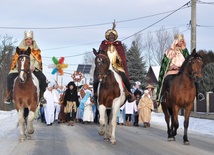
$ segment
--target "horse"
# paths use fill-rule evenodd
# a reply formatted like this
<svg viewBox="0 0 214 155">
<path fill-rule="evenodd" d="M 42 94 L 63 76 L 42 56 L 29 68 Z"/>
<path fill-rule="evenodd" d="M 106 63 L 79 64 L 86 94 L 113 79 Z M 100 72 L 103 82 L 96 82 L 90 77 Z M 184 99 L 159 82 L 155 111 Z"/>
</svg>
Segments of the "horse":
<svg viewBox="0 0 214 155">
<path fill-rule="evenodd" d="M 97 93 L 97 104 L 99 112 L 100 117 L 99 119 L 100 127 L 98 132 L 102 137 L 104 134 L 104 140 L 109 141 L 110 139 L 110 144 L 114 145 L 116 142 L 115 134 L 116 126 L 117 125 L 116 120 L 120 106 L 125 103 L 125 95 L 124 88 L 121 77 L 114 70 L 107 55 L 103 54 L 98 54 L 97 52 L 95 59 L 95 72 L 98 76 L 99 82 Z M 109 116 L 108 115 L 106 110 L 111 109 Z"/>
<path fill-rule="evenodd" d="M 189 119 L 190 115 L 194 102 L 194 101 L 196 94 L 196 89 L 195 82 L 198 82 L 202 77 L 202 68 L 203 62 L 202 58 L 200 54 L 196 53 L 196 50 L 194 49 L 191 54 L 186 59 L 182 65 L 178 74 L 174 76 L 174 77 L 167 92 L 166 93 L 166 102 L 161 102 L 163 112 L 165 116 L 165 120 L 167 125 L 168 141 L 175 141 L 175 137 L 177 134 L 177 130 L 179 126 L 178 119 L 178 114 L 180 109 L 184 109 L 185 110 L 184 117 L 184 130 L 183 141 L 184 145 L 190 145 L 187 134 L 189 123 Z M 170 125 L 171 122 L 171 127 Z"/>
<path fill-rule="evenodd" d="M 31 51 L 30 47 L 26 50 L 22 50 L 17 47 L 16 52 L 18 55 L 17 65 L 18 69 L 18 75 L 14 81 L 14 84 L 12 93 L 13 97 L 13 101 L 18 112 L 19 119 L 20 133 L 20 139 L 19 137 L 20 142 L 23 142 L 26 138 L 29 139 L 32 137 L 30 135 L 34 133 L 33 120 L 34 122 L 34 114 L 36 110 L 37 104 L 39 100 L 39 84 L 38 80 L 32 72 L 31 73 L 30 56 Z M 27 130 L 26 135 L 25 132 L 26 128 Z"/>
</svg>

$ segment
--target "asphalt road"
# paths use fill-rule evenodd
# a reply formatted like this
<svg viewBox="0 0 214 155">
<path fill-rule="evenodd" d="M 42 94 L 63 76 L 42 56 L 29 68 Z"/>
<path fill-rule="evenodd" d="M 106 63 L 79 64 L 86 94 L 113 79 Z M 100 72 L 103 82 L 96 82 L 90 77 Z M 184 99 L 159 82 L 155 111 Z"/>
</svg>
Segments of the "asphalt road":
<svg viewBox="0 0 214 155">
<path fill-rule="evenodd" d="M 46 126 L 45 124 L 38 122 L 34 122 L 35 132 L 33 135 L 31 140 L 27 140 L 21 144 L 18 140 L 19 136 L 19 128 L 17 128 L 5 137 L 1 137 L 0 148 L 0 155 L 209 155 L 213 155 L 214 147 L 214 137 L 212 136 L 196 134 L 197 133 L 189 133 L 189 137 L 190 145 L 183 145 L 183 131 L 179 130 L 176 137 L 176 141 L 170 142 L 167 141 L 167 135 L 164 127 L 153 125 L 149 128 L 137 127 L 117 126 L 116 131 L 116 138 L 117 142 L 116 145 L 110 145 L 110 142 L 103 141 L 103 137 L 98 135 L 99 126 L 95 124 L 83 124 L 77 123 L 72 127 L 65 124 L 59 124 L 55 123 L 51 126 Z"/>
</svg>

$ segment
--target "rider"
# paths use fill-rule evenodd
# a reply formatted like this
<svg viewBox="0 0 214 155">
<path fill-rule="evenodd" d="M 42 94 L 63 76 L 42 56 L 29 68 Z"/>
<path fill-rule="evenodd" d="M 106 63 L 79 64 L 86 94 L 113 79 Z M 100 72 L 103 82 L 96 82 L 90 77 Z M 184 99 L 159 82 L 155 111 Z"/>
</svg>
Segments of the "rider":
<svg viewBox="0 0 214 155">
<path fill-rule="evenodd" d="M 160 102 L 166 102 L 165 99 L 165 93 L 167 89 L 169 86 L 169 82 L 173 79 L 173 75 L 177 74 L 178 73 L 181 66 L 185 60 L 189 55 L 189 53 L 186 47 L 186 43 L 183 34 L 176 34 L 174 37 L 174 41 L 170 48 L 166 50 L 162 61 L 160 70 L 159 75 L 157 91 L 157 100 L 158 106 Z M 204 99 L 204 95 L 198 91 L 199 88 L 198 83 L 194 83 L 196 84 L 196 90 L 197 94 L 196 95 L 198 100 L 202 100 Z"/>
<path fill-rule="evenodd" d="M 125 92 L 127 99 L 129 102 L 133 102 L 135 99 L 134 95 L 131 92 L 130 87 L 129 76 L 127 67 L 127 63 L 125 53 L 122 45 L 120 41 L 116 41 L 116 40 L 118 37 L 117 31 L 114 29 L 116 25 L 114 21 L 113 26 L 113 28 L 106 31 L 105 36 L 106 40 L 103 40 L 100 46 L 98 54 L 101 51 L 107 51 L 108 56 L 113 67 L 116 72 L 120 75 L 125 86 Z M 95 72 L 94 73 L 94 77 L 93 90 L 94 94 L 92 98 L 91 99 L 92 102 L 96 102 L 97 94 L 97 89 L 99 82 L 98 78 Z"/>
<path fill-rule="evenodd" d="M 38 79 L 39 81 L 40 93 L 40 97 L 44 95 L 43 94 L 46 89 L 47 84 L 45 75 L 42 72 L 42 62 L 41 51 L 38 46 L 35 40 L 34 41 L 33 31 L 25 31 L 24 34 L 24 38 L 18 47 L 25 50 L 29 47 L 31 48 L 30 61 L 31 65 L 31 69 L 34 74 Z M 13 58 L 12 63 L 9 74 L 8 73 L 7 80 L 7 96 L 4 102 L 6 104 L 10 104 L 12 99 L 12 91 L 14 80 L 18 75 L 17 62 L 18 58 L 18 54 L 16 53 L 15 53 Z"/>
</svg>

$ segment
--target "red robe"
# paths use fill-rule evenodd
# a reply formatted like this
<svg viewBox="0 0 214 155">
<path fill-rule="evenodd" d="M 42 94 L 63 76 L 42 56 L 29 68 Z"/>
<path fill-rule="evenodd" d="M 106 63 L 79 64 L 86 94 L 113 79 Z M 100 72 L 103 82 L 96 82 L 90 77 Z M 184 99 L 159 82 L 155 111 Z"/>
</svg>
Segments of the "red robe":
<svg viewBox="0 0 214 155">
<path fill-rule="evenodd" d="M 102 41 L 102 42 L 100 46 L 100 49 L 98 49 L 102 51 L 106 51 L 108 50 L 108 46 L 113 44 L 115 47 L 122 61 L 124 69 L 128 78 L 129 78 L 129 76 L 127 66 L 127 62 L 125 54 L 125 52 L 121 43 L 121 41 L 117 41 L 111 42 L 107 40 L 106 40 Z"/>
</svg>

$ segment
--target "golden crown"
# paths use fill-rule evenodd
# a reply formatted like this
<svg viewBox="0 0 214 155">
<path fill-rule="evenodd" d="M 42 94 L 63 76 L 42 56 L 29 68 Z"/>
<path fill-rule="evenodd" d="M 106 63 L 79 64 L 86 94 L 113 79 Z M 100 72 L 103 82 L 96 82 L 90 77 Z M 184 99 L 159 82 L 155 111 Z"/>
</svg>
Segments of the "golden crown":
<svg viewBox="0 0 214 155">
<path fill-rule="evenodd" d="M 184 39 L 184 35 L 182 34 L 177 34 L 175 35 L 174 36 L 174 40 L 180 40 Z"/>
<path fill-rule="evenodd" d="M 33 39 L 34 38 L 33 33 L 33 31 L 25 31 L 24 33 L 24 37 L 25 39 L 29 38 Z"/>
</svg>

